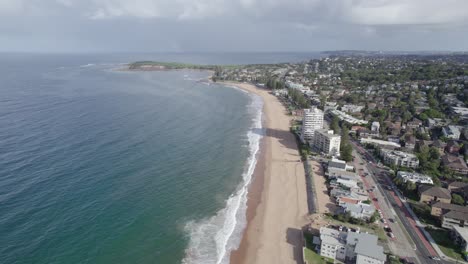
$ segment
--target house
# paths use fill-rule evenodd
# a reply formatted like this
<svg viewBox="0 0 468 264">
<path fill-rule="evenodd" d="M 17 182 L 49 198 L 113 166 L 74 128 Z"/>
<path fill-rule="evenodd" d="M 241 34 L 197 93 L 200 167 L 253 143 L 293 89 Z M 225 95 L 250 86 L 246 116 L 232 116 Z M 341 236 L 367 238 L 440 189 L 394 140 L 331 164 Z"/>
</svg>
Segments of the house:
<svg viewBox="0 0 468 264">
<path fill-rule="evenodd" d="M 455 141 L 453 140 L 449 140 L 445 147 L 446 148 L 444 148 L 447 153 L 458 155 L 458 152 L 459 154 L 461 148 L 459 144 Z"/>
<path fill-rule="evenodd" d="M 465 162 L 461 157 L 453 155 L 448 154 L 443 156 L 442 155 L 441 161 L 442 159 L 442 164 L 450 169 L 456 173 L 464 175 L 468 175 L 468 167 Z"/>
<path fill-rule="evenodd" d="M 468 183 L 456 181 L 454 182 L 450 182 L 452 183 L 448 184 L 448 189 L 453 193 L 464 193 L 464 188 L 468 186 Z"/>
<path fill-rule="evenodd" d="M 320 255 L 335 260 L 335 259 L 346 263 L 369 264 L 384 264 L 386 260 L 386 255 L 385 255 L 382 247 L 378 245 L 378 237 L 372 234 L 353 232 L 344 232 L 325 227 L 320 227 Z"/>
<path fill-rule="evenodd" d="M 416 138 L 412 135 L 409 134 L 405 135 L 405 148 L 413 150 L 415 148 L 416 142 Z"/>
<path fill-rule="evenodd" d="M 369 220 L 371 218 L 375 211 L 375 207 L 371 204 L 359 203 L 341 203 L 340 205 L 342 208 L 342 212 L 345 213 L 349 212 L 351 216 L 351 217 L 365 220 Z"/>
<path fill-rule="evenodd" d="M 351 165 L 347 165 L 345 161 L 343 160 L 338 159 L 334 157 L 332 157 L 332 158 L 328 163 L 328 169 L 335 169 L 339 170 L 348 171 L 352 170 L 355 168 Z"/>
<path fill-rule="evenodd" d="M 452 139 L 458 140 L 460 139 L 461 131 L 459 127 L 451 125 L 450 125 L 442 128 L 442 132 L 445 137 Z"/>
<path fill-rule="evenodd" d="M 418 189 L 418 191 L 420 195 L 420 202 L 424 202 L 430 204 L 432 204 L 438 202 L 438 201 L 446 203 L 450 203 L 451 201 L 451 194 L 449 190 L 444 188 L 438 187 L 434 187 L 426 185 L 421 185 Z"/>
<path fill-rule="evenodd" d="M 466 213 L 468 213 L 468 208 L 467 206 L 463 206 L 441 202 L 435 202 L 431 207 L 431 215 L 438 217 L 440 217 L 446 214 L 451 211 Z"/>
<path fill-rule="evenodd" d="M 412 121 L 408 122 L 407 123 L 406 125 L 407 129 L 415 129 L 421 126 L 422 126 L 423 122 L 420 120 L 416 118 L 413 118 Z"/>
<path fill-rule="evenodd" d="M 468 229 L 459 227 L 457 226 L 453 226 L 450 235 L 453 240 L 460 248 L 462 252 L 464 252 L 468 251 Z"/>
<path fill-rule="evenodd" d="M 371 131 L 378 133 L 380 132 L 380 123 L 376 121 L 374 121 L 373 123 L 372 121 L 371 127 Z"/>
<path fill-rule="evenodd" d="M 440 140 L 437 140 L 433 141 L 433 142 L 431 146 L 436 148 L 438 149 L 440 154 L 443 154 L 444 152 L 444 148 L 445 150 L 446 143 Z"/>
</svg>

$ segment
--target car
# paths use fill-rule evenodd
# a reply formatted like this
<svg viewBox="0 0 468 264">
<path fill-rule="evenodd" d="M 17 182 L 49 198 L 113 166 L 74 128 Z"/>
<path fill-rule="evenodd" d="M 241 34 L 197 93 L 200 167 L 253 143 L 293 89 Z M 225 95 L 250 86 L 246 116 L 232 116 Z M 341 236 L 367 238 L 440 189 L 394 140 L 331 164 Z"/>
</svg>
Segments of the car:
<svg viewBox="0 0 468 264">
<path fill-rule="evenodd" d="M 381 218 L 381 222 L 385 224 L 386 224 L 386 220 L 383 218 Z"/>
<path fill-rule="evenodd" d="M 392 218 L 387 219 L 392 223 L 395 223 L 395 220 Z"/>
<path fill-rule="evenodd" d="M 387 235 L 391 238 L 395 238 L 394 234 L 392 232 L 388 232 Z"/>
<path fill-rule="evenodd" d="M 440 258 L 436 256 L 431 256 L 430 259 L 435 260 L 440 260 Z"/>
<path fill-rule="evenodd" d="M 373 200 L 374 201 L 376 201 L 377 203 L 378 199 L 379 198 L 374 197 Z"/>
</svg>

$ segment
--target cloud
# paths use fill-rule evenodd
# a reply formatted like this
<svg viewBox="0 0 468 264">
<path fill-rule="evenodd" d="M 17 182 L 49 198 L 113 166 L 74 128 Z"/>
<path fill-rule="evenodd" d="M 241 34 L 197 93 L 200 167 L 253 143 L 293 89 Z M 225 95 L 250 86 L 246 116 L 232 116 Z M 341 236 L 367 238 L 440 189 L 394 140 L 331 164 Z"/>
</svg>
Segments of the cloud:
<svg viewBox="0 0 468 264">
<path fill-rule="evenodd" d="M 466 49 L 468 45 L 468 0 L 0 0 L 0 50 L 32 46 L 47 49 L 48 46 L 78 49 L 84 46 L 88 49 L 141 50 L 223 50 L 307 50 L 361 48 L 376 49 L 402 49 L 406 47 L 416 49 Z"/>
</svg>

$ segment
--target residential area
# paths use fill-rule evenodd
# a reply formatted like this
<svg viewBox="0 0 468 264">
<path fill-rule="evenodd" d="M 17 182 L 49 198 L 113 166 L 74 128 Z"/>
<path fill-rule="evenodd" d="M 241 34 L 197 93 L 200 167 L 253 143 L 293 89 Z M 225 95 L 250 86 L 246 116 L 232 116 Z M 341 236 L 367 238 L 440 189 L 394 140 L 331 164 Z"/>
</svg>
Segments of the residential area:
<svg viewBox="0 0 468 264">
<path fill-rule="evenodd" d="M 252 65 L 221 69 L 215 73 L 215 79 L 254 83 L 260 87 L 269 88 L 286 106 L 295 121 L 291 126 L 292 132 L 296 133 L 304 163 L 308 172 L 311 207 L 310 224 L 304 228 L 304 256 L 307 263 L 461 263 L 468 260 L 468 168 L 467 164 L 468 154 L 468 56 L 455 54 L 423 56 L 387 55 L 347 55 L 339 54 L 295 64 Z"/>
</svg>

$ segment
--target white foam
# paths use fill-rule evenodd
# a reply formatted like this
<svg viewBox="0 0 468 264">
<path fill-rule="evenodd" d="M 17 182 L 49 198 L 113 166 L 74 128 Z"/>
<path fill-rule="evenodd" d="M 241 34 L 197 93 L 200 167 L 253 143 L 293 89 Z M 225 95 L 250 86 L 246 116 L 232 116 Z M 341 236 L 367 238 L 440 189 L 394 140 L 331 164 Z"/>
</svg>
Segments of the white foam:
<svg viewBox="0 0 468 264">
<path fill-rule="evenodd" d="M 226 200 L 226 206 L 211 217 L 200 221 L 192 221 L 186 224 L 185 231 L 188 232 L 190 238 L 188 247 L 182 263 L 187 264 L 225 264 L 229 263 L 230 253 L 239 247 L 243 232 L 247 223 L 246 219 L 247 199 L 248 189 L 251 182 L 254 171 L 257 161 L 257 156 L 260 146 L 260 140 L 264 134 L 264 130 L 262 127 L 262 113 L 263 101 L 259 96 L 251 94 L 252 99 L 248 109 L 250 113 L 254 115 L 252 125 L 248 132 L 249 150 L 249 157 L 244 171 L 242 177 L 242 181 L 235 192 Z"/>
</svg>

